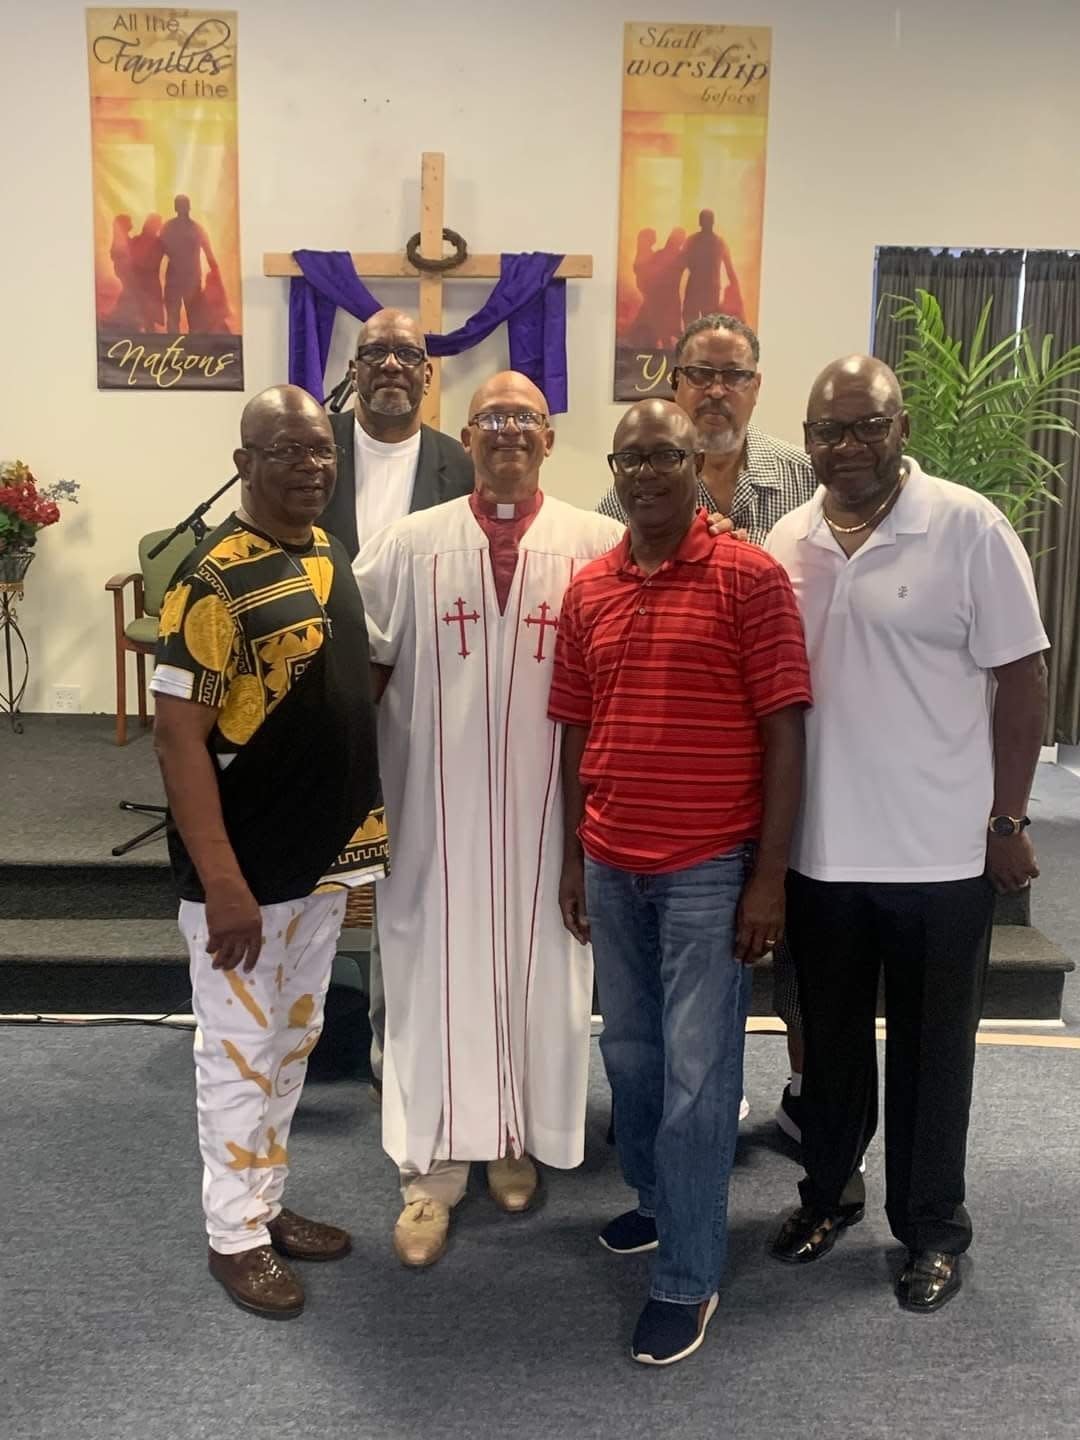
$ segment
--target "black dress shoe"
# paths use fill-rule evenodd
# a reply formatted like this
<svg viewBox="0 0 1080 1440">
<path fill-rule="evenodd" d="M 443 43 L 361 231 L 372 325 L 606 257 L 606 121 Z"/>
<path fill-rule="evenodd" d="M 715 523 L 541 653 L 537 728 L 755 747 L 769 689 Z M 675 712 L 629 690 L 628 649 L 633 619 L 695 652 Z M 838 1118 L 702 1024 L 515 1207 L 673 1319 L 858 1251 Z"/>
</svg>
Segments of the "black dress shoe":
<svg viewBox="0 0 1080 1440">
<path fill-rule="evenodd" d="M 958 1255 L 943 1252 L 909 1252 L 909 1258 L 897 1282 L 896 1295 L 902 1308 L 919 1313 L 932 1313 L 942 1306 L 961 1289 L 961 1276 Z"/>
<path fill-rule="evenodd" d="M 862 1205 L 829 1214 L 807 1206 L 800 1206 L 785 1221 L 773 1242 L 771 1252 L 774 1258 L 788 1263 L 807 1264 L 820 1258 L 831 1250 L 841 1230 L 862 1220 L 864 1213 Z"/>
</svg>

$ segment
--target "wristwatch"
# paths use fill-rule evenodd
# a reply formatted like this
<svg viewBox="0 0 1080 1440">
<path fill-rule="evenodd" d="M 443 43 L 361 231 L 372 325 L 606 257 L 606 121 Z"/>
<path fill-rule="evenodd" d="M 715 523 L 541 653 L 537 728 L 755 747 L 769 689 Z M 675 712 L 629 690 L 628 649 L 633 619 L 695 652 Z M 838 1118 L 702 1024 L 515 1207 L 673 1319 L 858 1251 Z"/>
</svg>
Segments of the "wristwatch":
<svg viewBox="0 0 1080 1440">
<path fill-rule="evenodd" d="M 1006 815 L 991 816 L 988 825 L 988 829 L 991 835 L 1000 838 L 1010 837 L 1021 832 L 1031 824 L 1030 819 L 1026 816 L 1016 818 Z"/>
</svg>

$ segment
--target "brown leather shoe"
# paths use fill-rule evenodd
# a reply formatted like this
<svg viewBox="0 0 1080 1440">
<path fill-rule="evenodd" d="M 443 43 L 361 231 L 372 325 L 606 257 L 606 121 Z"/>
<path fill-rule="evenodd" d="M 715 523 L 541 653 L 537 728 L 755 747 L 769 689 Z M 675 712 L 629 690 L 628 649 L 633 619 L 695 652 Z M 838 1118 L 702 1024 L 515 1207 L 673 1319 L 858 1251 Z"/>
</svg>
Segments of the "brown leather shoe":
<svg viewBox="0 0 1080 1440">
<path fill-rule="evenodd" d="M 305 1298 L 302 1284 L 268 1244 L 234 1254 L 221 1254 L 209 1248 L 209 1272 L 220 1282 L 231 1299 L 240 1307 L 267 1318 L 290 1319 L 300 1315 L 303 1310 Z"/>
<path fill-rule="evenodd" d="M 348 1254 L 352 1248 L 350 1234 L 341 1228 L 308 1219 L 283 1207 L 277 1218 L 267 1225 L 275 1251 L 297 1260 L 322 1262 L 339 1259 Z"/>
<path fill-rule="evenodd" d="M 538 1175 L 535 1165 L 528 1155 L 517 1158 L 508 1157 L 488 1162 L 486 1169 L 489 1190 L 497 1205 L 507 1213 L 522 1213 L 530 1208 L 538 1186 Z"/>
</svg>

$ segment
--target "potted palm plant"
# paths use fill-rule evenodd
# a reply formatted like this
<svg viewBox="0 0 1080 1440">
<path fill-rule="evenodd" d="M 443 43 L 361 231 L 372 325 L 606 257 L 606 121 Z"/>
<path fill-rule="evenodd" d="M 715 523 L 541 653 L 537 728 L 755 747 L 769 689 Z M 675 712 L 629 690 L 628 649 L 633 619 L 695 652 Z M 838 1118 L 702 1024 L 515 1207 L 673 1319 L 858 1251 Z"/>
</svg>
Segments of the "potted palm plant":
<svg viewBox="0 0 1080 1440">
<path fill-rule="evenodd" d="M 994 297 L 987 299 L 968 347 L 946 333 L 941 307 L 933 293 L 919 289 L 914 300 L 898 296 L 885 297 L 898 303 L 892 317 L 905 328 L 904 351 L 896 368 L 912 426 L 907 448 L 926 472 L 972 487 L 994 502 L 1019 533 L 1032 532 L 1045 503 L 1061 503 L 1057 489 L 1062 469 L 1038 451 L 1038 438 L 1055 431 L 1077 439 L 1080 434 L 1070 415 L 1080 403 L 1080 390 L 1072 383 L 1080 374 L 1080 346 L 1055 357 L 1052 334 L 1034 341 L 1024 326 L 988 348 L 986 339 Z M 1030 889 L 996 898 L 996 923 L 1030 925 Z"/>
<path fill-rule="evenodd" d="M 892 317 L 905 328 L 904 352 L 896 369 L 912 424 L 908 449 L 925 471 L 976 489 L 1000 508 L 1018 532 L 1031 530 L 1044 503 L 1061 503 L 1055 489 L 1061 469 L 1040 453 L 1037 442 L 1048 431 L 1080 436 L 1069 414 L 1080 402 L 1080 390 L 1072 383 L 1080 374 L 1080 346 L 1054 357 L 1052 334 L 1033 341 L 1025 326 L 988 348 L 987 335 L 994 297 L 987 299 L 968 347 L 946 333 L 941 307 L 934 295 L 920 288 L 913 301 L 896 295 L 885 298 L 899 303 Z"/>
</svg>

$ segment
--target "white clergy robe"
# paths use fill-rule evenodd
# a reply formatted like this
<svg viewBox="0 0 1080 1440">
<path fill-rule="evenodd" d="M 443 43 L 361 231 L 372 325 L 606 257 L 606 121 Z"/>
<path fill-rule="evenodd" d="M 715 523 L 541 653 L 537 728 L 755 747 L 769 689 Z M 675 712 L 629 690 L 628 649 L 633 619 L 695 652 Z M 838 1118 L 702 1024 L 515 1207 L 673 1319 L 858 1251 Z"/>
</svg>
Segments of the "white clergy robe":
<svg viewBox="0 0 1080 1440">
<path fill-rule="evenodd" d="M 390 874 L 380 887 L 378 920 L 386 993 L 387 1024 L 382 1107 L 384 1148 L 397 1163 L 425 1174 L 436 1159 L 486 1160 L 528 1152 L 544 1163 L 566 1169 L 582 1162 L 592 980 L 591 956 L 564 930 L 558 904 L 563 839 L 560 768 L 561 727 L 546 718 L 555 636 L 563 594 L 577 570 L 615 545 L 625 531 L 621 523 L 546 497 L 522 540 L 504 615 L 499 612 L 486 538 L 465 497 L 406 517 L 370 540 L 356 557 L 355 572 L 367 613 L 372 659 L 394 671 L 379 708 L 380 758 L 391 848 Z"/>
</svg>

